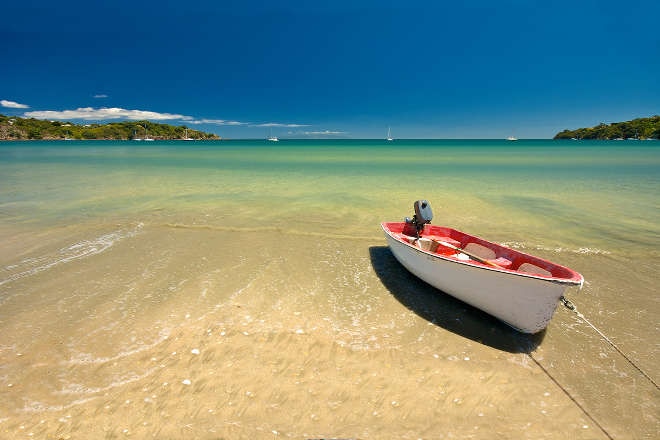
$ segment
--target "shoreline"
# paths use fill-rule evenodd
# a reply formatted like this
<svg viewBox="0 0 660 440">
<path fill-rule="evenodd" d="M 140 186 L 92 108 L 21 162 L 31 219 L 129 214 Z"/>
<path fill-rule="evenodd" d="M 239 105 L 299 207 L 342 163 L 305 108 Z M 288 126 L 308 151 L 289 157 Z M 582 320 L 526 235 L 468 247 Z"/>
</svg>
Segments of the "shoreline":
<svg viewBox="0 0 660 440">
<path fill-rule="evenodd" d="M 394 146 L 398 143 L 407 142 L 422 142 L 426 141 L 433 142 L 468 142 L 472 141 L 479 142 L 501 142 L 508 145 L 524 142 L 583 143 L 611 142 L 618 143 L 623 141 L 628 142 L 639 142 L 656 141 L 660 140 L 655 138 L 637 139 L 630 138 L 626 139 L 558 139 L 546 138 L 520 139 L 516 142 L 512 142 L 506 139 L 494 138 L 399 138 L 393 141 L 388 141 L 378 138 L 335 138 L 331 139 L 319 138 L 280 138 L 279 141 L 290 142 L 290 141 L 301 142 L 307 141 L 312 142 L 334 142 L 357 141 L 382 142 L 383 145 Z M 136 142 L 145 142 L 144 139 L 75 139 L 53 138 L 51 139 L 0 139 L 0 142 L 91 142 L 97 141 Z M 165 138 L 152 138 L 152 141 L 183 141 L 192 143 L 197 142 L 220 141 L 242 141 L 263 142 L 268 145 L 277 146 L 265 139 L 261 138 L 219 138 L 199 139 Z"/>
<path fill-rule="evenodd" d="M 657 391 L 592 329 L 560 304 L 544 333 L 536 338 L 523 337 L 501 322 L 423 283 L 395 261 L 379 225 L 412 214 L 412 202 L 422 196 L 434 205 L 434 224 L 451 226 L 578 270 L 587 279 L 582 290 L 572 289 L 566 295 L 581 313 L 652 377 L 657 377 L 656 274 L 659 225 L 655 221 L 660 150 L 654 143 L 448 140 L 440 141 L 288 141 L 275 146 L 261 139 L 190 145 L 176 141 L 156 141 L 151 148 L 127 141 L 6 143 L 0 146 L 2 226 L 0 230 L 0 330 L 4 336 L 0 353 L 0 430 L 8 437 L 138 437 L 255 438 L 280 437 L 303 438 L 492 438 L 606 438 L 596 424 L 615 437 L 649 437 L 658 427 Z"/>
</svg>

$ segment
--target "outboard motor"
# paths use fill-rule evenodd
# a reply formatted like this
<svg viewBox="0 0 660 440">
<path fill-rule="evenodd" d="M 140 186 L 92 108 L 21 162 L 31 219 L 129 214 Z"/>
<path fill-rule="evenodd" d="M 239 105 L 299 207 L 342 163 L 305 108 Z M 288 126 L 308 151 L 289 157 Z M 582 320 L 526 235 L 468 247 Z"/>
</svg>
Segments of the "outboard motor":
<svg viewBox="0 0 660 440">
<path fill-rule="evenodd" d="M 433 216 L 430 204 L 427 200 L 419 200 L 414 202 L 414 206 L 415 214 L 412 219 L 406 217 L 405 222 L 414 226 L 417 234 L 418 239 L 421 231 L 422 232 L 425 224 L 430 224 Z"/>
</svg>

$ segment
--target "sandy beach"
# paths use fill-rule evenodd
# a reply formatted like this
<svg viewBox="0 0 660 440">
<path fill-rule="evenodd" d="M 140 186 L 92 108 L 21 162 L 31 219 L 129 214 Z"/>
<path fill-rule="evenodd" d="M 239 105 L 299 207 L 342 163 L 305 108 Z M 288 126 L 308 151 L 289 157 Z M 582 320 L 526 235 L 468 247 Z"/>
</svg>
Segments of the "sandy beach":
<svg viewBox="0 0 660 440">
<path fill-rule="evenodd" d="M 449 224 L 558 262 L 581 272 L 587 281 L 582 291 L 571 289 L 567 294 L 581 312 L 652 378 L 657 379 L 658 291 L 657 150 L 594 155 L 594 150 L 569 153 L 592 167 L 563 173 L 561 184 L 548 188 L 565 157 L 533 144 L 534 154 L 503 150 L 491 157 L 486 152 L 502 146 L 427 145 L 417 140 L 405 153 L 384 149 L 375 157 L 373 146 L 323 145 L 312 151 L 284 145 L 273 151 L 256 144 L 214 144 L 196 151 L 166 145 L 134 151 L 118 146 L 26 151 L 16 160 L 20 146 L 2 147 L 0 209 L 3 219 L 0 229 L 0 438 L 196 438 L 200 439 L 309 438 L 399 439 L 406 438 L 652 439 L 658 436 L 658 389 L 576 314 L 560 306 L 545 332 L 524 336 L 491 317 L 422 283 L 398 264 L 387 247 L 378 222 L 412 215 L 412 202 L 422 196 L 432 201 L 437 224 Z"/>
</svg>

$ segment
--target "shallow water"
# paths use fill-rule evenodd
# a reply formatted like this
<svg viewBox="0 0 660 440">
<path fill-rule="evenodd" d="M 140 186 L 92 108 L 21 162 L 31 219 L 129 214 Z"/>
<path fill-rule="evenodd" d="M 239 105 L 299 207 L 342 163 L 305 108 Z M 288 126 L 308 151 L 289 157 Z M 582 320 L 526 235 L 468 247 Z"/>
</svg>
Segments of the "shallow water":
<svg viewBox="0 0 660 440">
<path fill-rule="evenodd" d="M 427 198 L 434 208 L 434 221 L 513 246 L 573 268 L 586 276 L 585 288 L 566 292 L 581 313 L 657 383 L 658 293 L 660 150 L 654 142 L 456 141 L 313 141 L 281 141 L 277 147 L 258 140 L 201 143 L 41 142 L 0 144 L 0 430 L 3 438 L 113 438 L 126 436 L 168 438 L 657 438 L 659 390 L 581 318 L 560 306 L 546 331 L 533 337 L 518 334 L 493 318 L 429 287 L 405 271 L 387 249 L 378 223 L 410 216 L 414 199 Z"/>
</svg>

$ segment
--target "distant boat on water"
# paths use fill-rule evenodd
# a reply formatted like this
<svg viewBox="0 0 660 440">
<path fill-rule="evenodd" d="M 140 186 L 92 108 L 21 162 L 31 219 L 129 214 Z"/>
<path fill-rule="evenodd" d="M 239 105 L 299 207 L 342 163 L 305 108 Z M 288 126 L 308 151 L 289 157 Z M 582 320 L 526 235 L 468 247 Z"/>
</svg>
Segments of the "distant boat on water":
<svg viewBox="0 0 660 440">
<path fill-rule="evenodd" d="M 183 140 L 188 141 L 194 141 L 194 139 L 193 138 L 189 138 L 188 135 L 188 130 L 186 127 L 185 132 L 185 134 Z"/>
<path fill-rule="evenodd" d="M 148 137 L 148 133 L 146 125 L 144 126 L 145 130 L 145 136 L 143 140 L 146 141 L 154 141 L 154 139 Z"/>
<path fill-rule="evenodd" d="M 519 140 L 517 138 L 513 136 L 510 136 L 506 138 L 508 139 L 506 140 L 511 141 L 515 141 Z"/>
<path fill-rule="evenodd" d="M 391 131 L 389 126 L 388 129 L 388 131 L 386 140 L 389 141 L 393 141 L 393 139 L 391 135 Z"/>
<path fill-rule="evenodd" d="M 271 142 L 277 142 L 280 140 L 277 137 L 277 136 L 272 135 L 272 130 L 270 134 L 267 139 L 267 140 Z"/>
<path fill-rule="evenodd" d="M 145 131 L 145 135 L 144 138 L 141 138 L 135 137 L 136 132 L 134 130 L 133 135 L 134 135 L 133 140 L 136 141 L 154 141 L 154 139 L 148 137 L 148 133 L 146 125 L 143 127 Z"/>
</svg>

